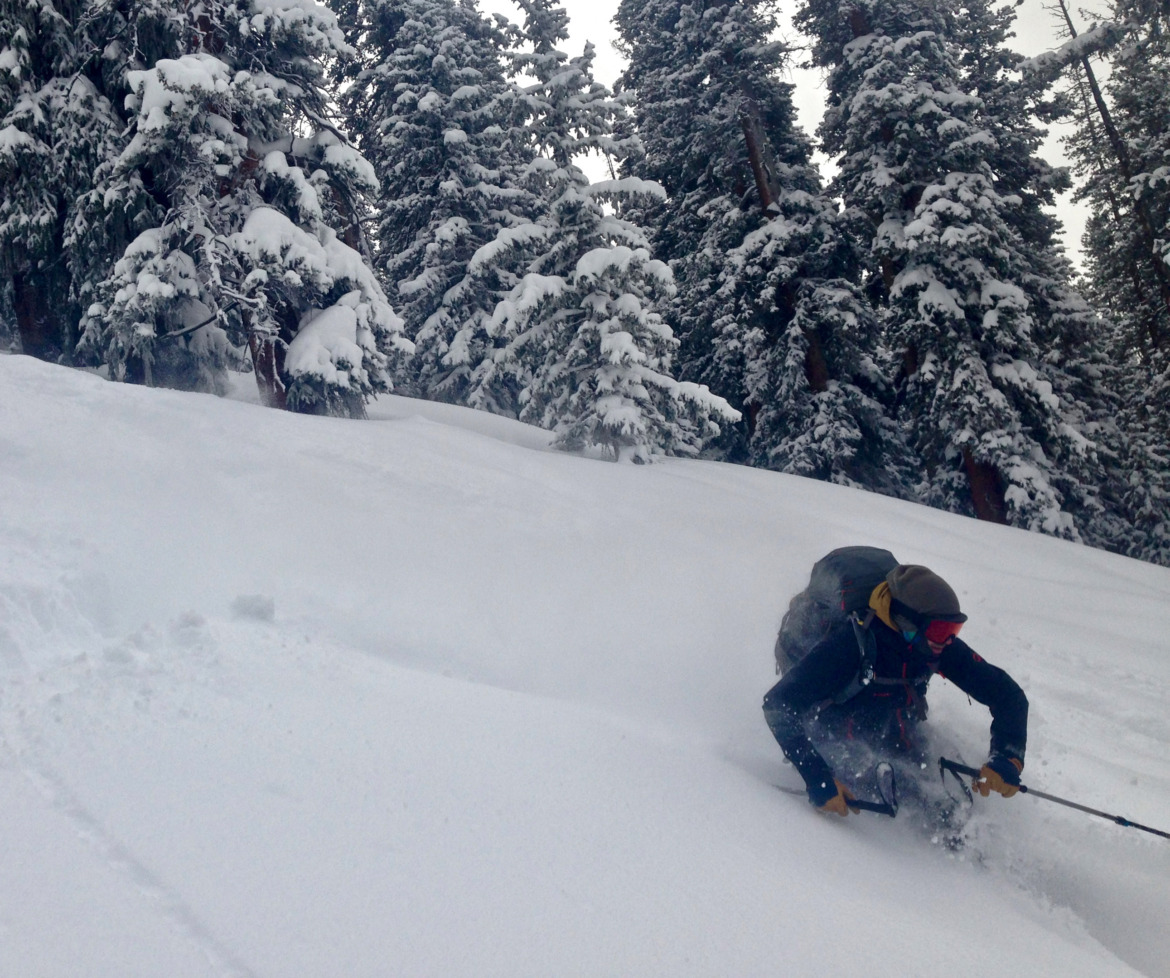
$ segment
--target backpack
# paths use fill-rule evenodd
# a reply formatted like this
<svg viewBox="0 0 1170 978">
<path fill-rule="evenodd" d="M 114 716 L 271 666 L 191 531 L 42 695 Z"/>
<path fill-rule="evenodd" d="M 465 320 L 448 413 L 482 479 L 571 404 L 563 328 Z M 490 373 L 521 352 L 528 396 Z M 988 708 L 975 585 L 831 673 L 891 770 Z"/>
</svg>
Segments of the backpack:
<svg viewBox="0 0 1170 978">
<path fill-rule="evenodd" d="M 853 546 L 835 549 L 814 564 L 808 587 L 793 597 L 783 618 L 774 648 L 777 674 L 781 675 L 790 669 L 815 645 L 828 634 L 833 625 L 866 609 L 872 592 L 899 563 L 891 552 L 883 549 L 865 546 Z M 863 633 L 868 625 L 868 618 L 864 623 L 854 619 L 854 626 L 864 660 L 868 651 Z"/>
</svg>

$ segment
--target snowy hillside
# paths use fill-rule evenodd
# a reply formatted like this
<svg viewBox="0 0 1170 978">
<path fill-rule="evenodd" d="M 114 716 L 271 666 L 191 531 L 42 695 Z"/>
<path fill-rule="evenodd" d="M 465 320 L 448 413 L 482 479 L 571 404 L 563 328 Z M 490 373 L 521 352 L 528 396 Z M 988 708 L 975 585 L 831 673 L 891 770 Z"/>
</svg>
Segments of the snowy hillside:
<svg viewBox="0 0 1170 978">
<path fill-rule="evenodd" d="M 2 356 L 0 380 L 0 977 L 43 978 L 614 976 L 941 975 L 1170 976 L 1170 842 L 1028 797 L 979 799 L 964 852 L 952 855 L 898 818 L 825 819 L 774 786 L 800 784 L 764 725 L 758 704 L 774 680 L 770 647 L 783 605 L 823 551 L 852 542 L 885 546 L 948 577 L 972 617 L 963 637 L 1023 684 L 1033 705 L 1027 783 L 1161 828 L 1170 824 L 1170 570 L 829 485 L 712 463 L 613 464 L 550 452 L 544 432 L 460 409 L 384 397 L 367 423 L 296 416 L 233 400 L 117 385 L 23 357 Z M 949 685 L 936 680 L 930 719 L 968 764 L 982 761 L 989 717 Z"/>
</svg>

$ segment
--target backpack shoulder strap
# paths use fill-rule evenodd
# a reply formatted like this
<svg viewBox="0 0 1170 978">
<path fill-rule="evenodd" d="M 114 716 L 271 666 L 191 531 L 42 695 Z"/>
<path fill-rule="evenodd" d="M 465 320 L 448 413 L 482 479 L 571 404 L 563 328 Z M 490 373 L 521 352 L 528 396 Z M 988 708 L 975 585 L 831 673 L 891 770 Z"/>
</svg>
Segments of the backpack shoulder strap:
<svg viewBox="0 0 1170 978">
<path fill-rule="evenodd" d="M 850 614 L 850 620 L 859 650 L 859 661 L 857 673 L 848 685 L 831 699 L 833 704 L 839 705 L 853 698 L 874 680 L 875 663 L 877 655 L 877 644 L 871 628 L 875 613 L 872 609 L 865 609 L 864 613 L 860 611 Z"/>
</svg>

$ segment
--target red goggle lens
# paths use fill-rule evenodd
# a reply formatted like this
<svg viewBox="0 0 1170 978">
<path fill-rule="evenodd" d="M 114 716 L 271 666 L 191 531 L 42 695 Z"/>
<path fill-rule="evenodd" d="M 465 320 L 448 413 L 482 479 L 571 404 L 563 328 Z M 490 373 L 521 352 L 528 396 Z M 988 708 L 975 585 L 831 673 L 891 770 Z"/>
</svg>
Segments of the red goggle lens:
<svg viewBox="0 0 1170 978">
<path fill-rule="evenodd" d="M 925 629 L 925 635 L 928 642 L 938 645 L 944 644 L 959 633 L 962 627 L 962 623 L 958 622 L 939 620 L 933 620 L 928 623 Z"/>
</svg>

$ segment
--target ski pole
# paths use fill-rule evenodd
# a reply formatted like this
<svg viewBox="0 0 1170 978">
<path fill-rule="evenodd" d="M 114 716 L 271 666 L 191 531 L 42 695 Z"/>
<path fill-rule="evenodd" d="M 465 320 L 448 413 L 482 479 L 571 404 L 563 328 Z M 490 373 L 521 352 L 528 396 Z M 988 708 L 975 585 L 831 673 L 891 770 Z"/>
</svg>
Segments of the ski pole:
<svg viewBox="0 0 1170 978">
<path fill-rule="evenodd" d="M 852 799 L 847 802 L 847 807 L 855 811 L 866 811 L 891 817 L 896 817 L 897 810 L 894 806 L 887 803 L 883 803 Z M 802 789 L 792 788 L 782 785 L 776 785 L 777 789 L 788 794 L 801 797 L 806 796 L 806 791 Z"/>
<path fill-rule="evenodd" d="M 1121 826 L 1135 828 L 1170 840 L 1170 833 L 1140 824 L 1121 816 L 1108 813 L 1079 804 L 1020 784 L 1019 791 L 1092 815 L 1110 820 Z M 979 778 L 980 773 L 977 769 L 940 757 L 939 761 L 940 773 L 945 771 L 968 776 L 974 780 Z"/>
</svg>

